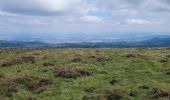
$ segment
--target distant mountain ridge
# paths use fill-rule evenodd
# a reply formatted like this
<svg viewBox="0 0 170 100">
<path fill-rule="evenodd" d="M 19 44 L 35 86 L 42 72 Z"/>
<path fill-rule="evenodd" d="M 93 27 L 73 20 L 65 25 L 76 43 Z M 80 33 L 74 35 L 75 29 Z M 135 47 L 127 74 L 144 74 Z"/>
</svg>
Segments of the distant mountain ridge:
<svg viewBox="0 0 170 100">
<path fill-rule="evenodd" d="M 152 38 L 140 41 L 132 41 L 134 40 L 128 41 L 112 42 L 88 42 L 72 43 L 61 43 L 55 44 L 51 43 L 47 43 L 39 41 L 10 41 L 0 40 L 0 48 L 124 48 L 141 47 L 166 47 L 170 46 L 170 36 L 158 36 L 156 37 L 157 36 L 153 37 Z"/>
</svg>

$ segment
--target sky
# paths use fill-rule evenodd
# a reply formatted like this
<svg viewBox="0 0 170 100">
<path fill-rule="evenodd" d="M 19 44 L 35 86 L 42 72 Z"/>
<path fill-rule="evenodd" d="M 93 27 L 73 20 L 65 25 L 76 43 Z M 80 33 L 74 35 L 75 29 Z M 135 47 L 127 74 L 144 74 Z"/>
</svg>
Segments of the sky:
<svg viewBox="0 0 170 100">
<path fill-rule="evenodd" d="M 24 34 L 28 33 L 39 34 L 46 34 L 51 33 L 58 34 L 62 34 L 66 33 L 71 34 L 77 33 L 82 34 L 80 33 L 96 34 L 113 33 L 111 34 L 118 33 L 142 32 L 151 33 L 157 32 L 162 33 L 170 33 L 170 0 L 0 0 L 0 35 L 5 34 L 11 33 L 15 35 L 17 33 Z"/>
</svg>

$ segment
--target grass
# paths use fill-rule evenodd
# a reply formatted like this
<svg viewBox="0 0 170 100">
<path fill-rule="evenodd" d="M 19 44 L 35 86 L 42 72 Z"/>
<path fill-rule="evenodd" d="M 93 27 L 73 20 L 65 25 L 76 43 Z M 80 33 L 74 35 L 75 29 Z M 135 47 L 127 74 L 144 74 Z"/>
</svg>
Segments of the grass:
<svg viewBox="0 0 170 100">
<path fill-rule="evenodd" d="M 115 49 L 0 49 L 0 96 L 2 100 L 68 100 L 149 100 L 151 99 L 166 100 L 170 99 L 170 48 L 154 48 L 140 49 L 136 48 L 126 49 L 127 48 L 121 49 Z"/>
</svg>

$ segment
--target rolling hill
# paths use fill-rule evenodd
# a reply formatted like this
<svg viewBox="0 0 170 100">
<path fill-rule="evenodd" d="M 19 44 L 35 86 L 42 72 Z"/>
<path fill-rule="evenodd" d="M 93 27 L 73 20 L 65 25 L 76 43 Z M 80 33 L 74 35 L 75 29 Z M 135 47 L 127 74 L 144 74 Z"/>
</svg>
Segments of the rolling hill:
<svg viewBox="0 0 170 100">
<path fill-rule="evenodd" d="M 132 41 L 134 40 L 129 40 L 123 41 L 123 40 L 118 42 L 117 40 L 117 42 L 113 41 L 114 42 L 104 42 L 106 41 L 100 42 L 85 42 L 69 43 L 56 43 L 58 44 L 53 43 L 49 43 L 38 41 L 31 42 L 29 41 L 7 41 L 1 40 L 0 43 L 0 48 L 124 48 L 141 47 L 165 47 L 170 46 L 170 37 L 165 36 L 161 36 L 159 37 L 154 37 L 147 39 L 144 40 L 143 38 L 138 40 L 141 40 L 139 41 L 136 40 Z"/>
</svg>

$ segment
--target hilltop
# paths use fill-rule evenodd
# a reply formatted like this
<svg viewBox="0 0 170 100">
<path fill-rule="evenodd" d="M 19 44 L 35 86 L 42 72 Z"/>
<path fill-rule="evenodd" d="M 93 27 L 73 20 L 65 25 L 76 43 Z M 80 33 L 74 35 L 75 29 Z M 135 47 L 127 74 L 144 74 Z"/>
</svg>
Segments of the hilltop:
<svg viewBox="0 0 170 100">
<path fill-rule="evenodd" d="M 168 99 L 170 94 L 170 67 L 169 69 L 170 61 L 170 48 L 151 48 L 143 49 L 135 48 L 127 49 L 122 49 L 0 49 L 0 96 L 2 100 L 14 99 L 17 100 L 83 100 L 123 100 L 134 99 L 138 100 L 159 99 Z"/>
</svg>

